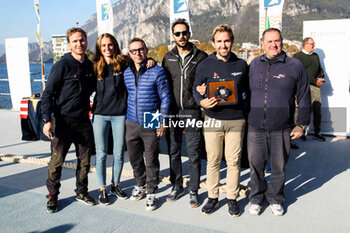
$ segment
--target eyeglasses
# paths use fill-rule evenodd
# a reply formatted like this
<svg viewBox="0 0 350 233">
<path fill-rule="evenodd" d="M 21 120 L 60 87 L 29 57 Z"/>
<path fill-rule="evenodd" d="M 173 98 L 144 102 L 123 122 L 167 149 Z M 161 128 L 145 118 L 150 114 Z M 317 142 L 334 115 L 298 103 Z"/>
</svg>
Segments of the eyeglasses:
<svg viewBox="0 0 350 233">
<path fill-rule="evenodd" d="M 173 34 L 177 37 L 178 37 L 182 34 L 184 36 L 188 36 L 189 32 L 190 31 L 184 31 L 180 32 L 174 32 Z"/>
<path fill-rule="evenodd" d="M 138 49 L 131 49 L 130 52 L 132 55 L 136 55 L 138 53 L 143 54 L 145 52 L 145 48 L 143 47 L 142 47 Z"/>
</svg>

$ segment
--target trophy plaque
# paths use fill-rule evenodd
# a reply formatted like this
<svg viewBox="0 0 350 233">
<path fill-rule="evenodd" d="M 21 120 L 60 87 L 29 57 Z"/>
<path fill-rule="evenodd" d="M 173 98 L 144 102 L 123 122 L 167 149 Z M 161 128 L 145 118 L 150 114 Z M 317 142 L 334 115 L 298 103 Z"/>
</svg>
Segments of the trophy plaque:
<svg viewBox="0 0 350 233">
<path fill-rule="evenodd" d="M 236 105 L 238 100 L 237 97 L 237 88 L 235 80 L 231 80 L 219 81 L 215 80 L 208 80 L 207 87 L 207 94 L 208 98 L 214 97 L 218 100 L 218 105 Z"/>
</svg>

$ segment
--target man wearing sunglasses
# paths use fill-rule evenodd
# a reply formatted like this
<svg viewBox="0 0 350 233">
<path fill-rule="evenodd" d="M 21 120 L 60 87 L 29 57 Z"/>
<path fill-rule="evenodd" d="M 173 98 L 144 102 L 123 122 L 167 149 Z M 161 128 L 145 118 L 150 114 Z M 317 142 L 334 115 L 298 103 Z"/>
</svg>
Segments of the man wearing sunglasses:
<svg viewBox="0 0 350 233">
<path fill-rule="evenodd" d="M 206 53 L 196 48 L 196 46 L 189 41 L 191 35 L 189 30 L 189 26 L 185 19 L 177 19 L 172 25 L 172 37 L 177 45 L 171 51 L 166 54 L 163 60 L 162 65 L 168 73 L 173 100 L 171 107 L 171 116 L 176 116 L 171 121 L 176 121 L 181 120 L 185 122 L 192 119 L 201 120 L 201 111 L 199 106 L 195 101 L 193 97 L 192 90 L 198 64 L 207 57 Z M 170 163 L 170 179 L 173 186 L 171 193 L 167 197 L 168 202 L 174 201 L 184 194 L 182 174 L 181 148 L 183 131 L 185 131 L 186 144 L 189 161 L 189 170 L 190 180 L 189 185 L 190 207 L 194 208 L 199 206 L 198 196 L 197 192 L 199 187 L 201 166 L 200 153 L 201 128 L 191 127 L 177 127 L 171 127 L 167 133 L 167 139 L 169 151 Z"/>
<path fill-rule="evenodd" d="M 148 49 L 144 41 L 139 38 L 133 38 L 129 44 L 129 52 L 132 62 L 128 68 L 124 71 L 124 79 L 128 94 L 126 121 L 126 141 L 129 158 L 137 184 L 132 192 L 131 200 L 141 200 L 147 191 L 146 206 L 146 210 L 151 211 L 157 208 L 157 200 L 155 196 L 155 192 L 159 182 L 158 178 L 159 174 L 159 153 L 158 146 L 160 137 L 165 133 L 165 129 L 162 123 L 160 128 L 156 129 L 146 127 L 144 115 L 153 113 L 152 116 L 159 119 L 159 122 L 163 122 L 164 116 L 169 115 L 170 97 L 170 93 L 166 74 L 163 68 L 157 65 L 148 69 L 146 68 Z M 145 151 L 145 162 L 143 158 L 143 146 Z"/>
</svg>

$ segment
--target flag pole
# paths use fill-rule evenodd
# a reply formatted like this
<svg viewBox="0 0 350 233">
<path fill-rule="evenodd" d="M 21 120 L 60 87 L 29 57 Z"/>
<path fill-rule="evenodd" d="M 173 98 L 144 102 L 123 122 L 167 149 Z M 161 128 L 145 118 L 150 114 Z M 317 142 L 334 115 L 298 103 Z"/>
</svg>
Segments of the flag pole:
<svg viewBox="0 0 350 233">
<path fill-rule="evenodd" d="M 45 88 L 45 80 L 46 82 L 44 71 L 43 53 L 42 51 L 43 47 L 43 43 L 41 34 L 40 29 L 40 22 L 39 5 L 39 0 L 34 0 L 34 3 L 35 11 L 38 23 L 37 26 L 36 34 L 36 38 L 40 48 L 41 67 L 41 76 L 42 88 L 43 92 Z"/>
</svg>

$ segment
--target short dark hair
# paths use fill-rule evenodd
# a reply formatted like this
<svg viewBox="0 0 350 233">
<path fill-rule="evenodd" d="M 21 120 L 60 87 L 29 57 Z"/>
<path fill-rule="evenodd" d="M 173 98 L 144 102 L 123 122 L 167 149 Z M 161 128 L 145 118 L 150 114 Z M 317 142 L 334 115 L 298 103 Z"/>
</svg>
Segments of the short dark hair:
<svg viewBox="0 0 350 233">
<path fill-rule="evenodd" d="M 186 26 L 186 30 L 189 31 L 189 25 L 186 20 L 187 19 L 181 18 L 177 18 L 179 19 L 176 19 L 173 23 L 171 27 L 172 31 L 173 34 L 174 32 L 174 27 L 179 24 L 182 24 Z"/>
<path fill-rule="evenodd" d="M 133 37 L 129 43 L 129 47 L 131 43 L 132 44 L 134 42 L 142 42 L 145 48 L 147 48 L 145 41 L 143 39 L 136 37 L 134 37 L 134 39 Z"/>
<path fill-rule="evenodd" d="M 264 41 L 265 34 L 269 32 L 275 32 L 279 33 L 279 35 L 282 42 L 283 39 L 281 33 L 281 31 L 279 29 L 275 28 L 268 28 L 270 29 L 266 29 L 263 33 L 262 36 L 261 41 Z"/>
<path fill-rule="evenodd" d="M 82 33 L 85 37 L 86 40 L 87 38 L 87 34 L 82 28 L 74 27 L 69 29 L 68 28 L 66 35 L 68 43 L 70 42 L 69 39 L 70 36 L 77 32 L 78 32 Z"/>
<path fill-rule="evenodd" d="M 302 44 L 303 49 L 305 45 L 306 44 L 307 44 L 310 39 L 314 40 L 313 39 L 312 37 L 307 37 L 303 39 Z"/>
<path fill-rule="evenodd" d="M 214 38 L 217 32 L 225 32 L 229 33 L 230 37 L 231 40 L 234 41 L 234 37 L 233 32 L 230 26 L 226 24 L 222 24 L 217 26 L 213 29 L 212 36 L 212 41 L 215 42 Z"/>
</svg>

